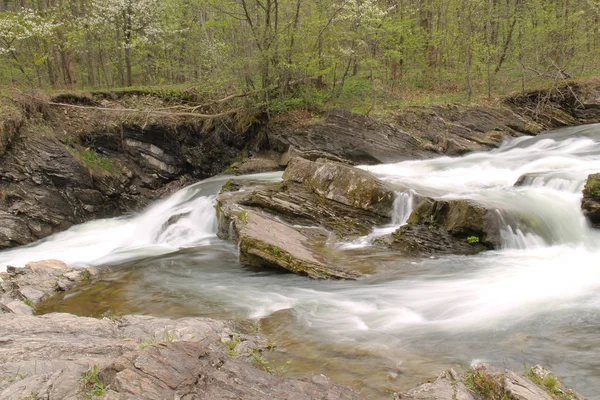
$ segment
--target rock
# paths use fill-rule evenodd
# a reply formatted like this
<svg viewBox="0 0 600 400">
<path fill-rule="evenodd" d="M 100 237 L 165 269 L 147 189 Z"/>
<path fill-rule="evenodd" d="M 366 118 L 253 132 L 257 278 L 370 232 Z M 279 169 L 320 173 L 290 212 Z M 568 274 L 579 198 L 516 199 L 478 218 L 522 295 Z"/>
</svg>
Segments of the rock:
<svg viewBox="0 0 600 400">
<path fill-rule="evenodd" d="M 63 262 L 59 260 L 43 260 L 45 261 L 32 262 L 26 263 L 26 268 L 28 268 L 33 272 L 39 274 L 48 274 L 56 276 L 61 275 L 69 271 L 69 267 Z"/>
<path fill-rule="evenodd" d="M 77 283 L 91 275 L 85 270 L 71 270 L 64 262 L 57 260 L 43 260 L 45 261 L 30 262 L 23 268 L 7 267 L 7 277 L 0 284 L 0 294 L 4 293 L 14 299 L 26 300 L 32 303 L 38 303 L 53 295 L 58 291 L 64 291 L 73 288 Z M 99 274 L 96 269 L 96 276 Z"/>
<path fill-rule="evenodd" d="M 268 130 L 269 142 L 273 144 L 275 150 L 285 152 L 289 146 L 293 146 L 301 157 L 316 158 L 311 153 L 320 152 L 319 156 L 327 158 L 326 153 L 339 159 L 345 159 L 362 164 L 375 164 L 411 158 L 422 158 L 427 156 L 427 152 L 421 149 L 418 140 L 394 126 L 343 110 L 333 109 L 327 112 L 324 120 L 314 122 L 291 128 L 287 125 L 273 124 Z"/>
<path fill-rule="evenodd" d="M 227 183 L 217 201 L 217 209 L 219 225 L 219 237 L 236 242 L 240 247 L 240 262 L 255 266 L 280 267 L 295 273 L 315 278 L 352 279 L 362 275 L 356 271 L 330 265 L 322 249 L 325 241 L 333 235 L 342 238 L 356 237 L 368 234 L 374 226 L 390 222 L 395 194 L 381 182 L 365 171 L 334 162 L 321 160 L 315 162 L 295 157 L 289 164 L 284 174 L 282 184 L 255 187 L 253 192 L 243 191 L 238 184 L 232 181 Z M 230 192 L 231 187 L 237 191 Z"/>
<path fill-rule="evenodd" d="M 297 228 L 278 220 L 273 216 L 253 208 L 243 206 L 250 195 L 244 193 L 236 194 L 225 193 L 219 196 L 217 206 L 219 226 L 219 237 L 238 243 L 240 262 L 244 264 L 260 267 L 279 267 L 294 273 L 314 278 L 326 278 L 347 279 L 356 278 L 359 274 L 331 266 L 318 257 L 311 242 L 311 237 Z"/>
<path fill-rule="evenodd" d="M 258 369 L 251 362 L 249 353 L 234 357 L 225 353 L 227 347 L 219 341 L 225 330 L 237 334 L 232 324 L 205 318 L 189 318 L 173 320 L 141 316 L 128 316 L 120 318 L 116 322 L 56 313 L 39 317 L 8 314 L 0 315 L 0 377 L 0 399 L 22 399 L 35 393 L 35 398 L 89 398 L 100 383 L 106 389 L 104 398 L 115 399 L 143 398 L 148 399 L 198 398 L 215 399 L 255 399 L 274 398 L 297 399 L 360 400 L 360 396 L 348 389 L 335 384 L 325 378 L 297 380 L 280 378 Z M 246 342 L 253 342 L 252 349 L 259 352 L 264 346 L 261 337 L 244 335 Z"/>
<path fill-rule="evenodd" d="M 600 228 L 600 173 L 589 175 L 583 192 L 583 199 L 582 197 L 581 207 L 585 216 L 593 228 Z"/>
<path fill-rule="evenodd" d="M 447 254 L 474 254 L 487 249 L 499 248 L 501 244 L 499 213 L 494 210 L 490 210 L 468 200 L 436 200 L 429 198 L 420 202 L 410 216 L 406 225 L 399 228 L 393 235 L 391 247 L 402 251 L 410 255 Z"/>
<path fill-rule="evenodd" d="M 19 315 L 33 315 L 33 308 L 21 301 L 12 298 L 7 296 L 2 296 L 0 299 L 0 314 L 4 313 L 11 313 Z"/>
<path fill-rule="evenodd" d="M 309 238 L 297 230 L 272 218 L 267 217 L 255 211 L 248 211 L 246 218 L 246 222 L 238 232 L 240 257 L 240 262 L 256 266 L 278 266 L 294 273 L 320 279 L 326 278 L 351 279 L 358 277 L 358 274 L 329 265 L 318 259 L 309 242 Z"/>
<path fill-rule="evenodd" d="M 585 400 L 580 395 L 564 387 L 556 378 L 544 381 L 537 375 L 541 369 L 546 372 L 546 376 L 554 376 L 551 372 L 540 366 L 533 367 L 527 375 L 519 375 L 509 370 L 499 370 L 487 364 L 479 364 L 470 369 L 466 374 L 460 375 L 451 369 L 444 372 L 431 383 L 425 383 L 405 393 L 397 393 L 393 395 L 395 399 L 428 400 L 446 400 L 451 399 L 474 400 L 492 400 L 496 399 L 515 400 L 551 400 L 564 399 Z"/>
<path fill-rule="evenodd" d="M 244 159 L 240 163 L 233 163 L 229 171 L 237 175 L 250 174 L 282 170 L 283 169 L 280 163 L 281 154 L 274 152 L 260 152 Z"/>
<path fill-rule="evenodd" d="M 477 399 L 467 388 L 462 381 L 462 379 L 452 368 L 440 374 L 433 383 L 425 383 L 403 394 L 395 394 L 393 399 L 428 400 L 440 400 L 444 399 L 463 400 L 475 400 Z"/>
<path fill-rule="evenodd" d="M 375 213 L 381 216 L 390 218 L 393 210 L 394 193 L 368 172 L 341 164 L 327 161 L 320 160 L 313 162 L 300 158 L 293 158 L 284 173 L 283 180 L 301 184 L 321 197 L 355 208 Z"/>
</svg>

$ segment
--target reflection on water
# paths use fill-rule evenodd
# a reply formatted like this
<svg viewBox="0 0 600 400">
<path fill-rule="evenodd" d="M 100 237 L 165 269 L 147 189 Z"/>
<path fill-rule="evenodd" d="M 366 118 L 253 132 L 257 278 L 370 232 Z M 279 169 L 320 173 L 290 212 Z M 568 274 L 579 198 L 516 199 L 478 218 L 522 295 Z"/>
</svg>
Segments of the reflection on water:
<svg viewBox="0 0 600 400">
<path fill-rule="evenodd" d="M 87 264 L 111 265 L 113 269 L 95 286 L 78 288 L 40 306 L 39 312 L 64 311 L 93 316 L 138 313 L 173 317 L 190 316 L 253 319 L 278 349 L 268 356 L 281 363 L 291 360 L 287 374 L 297 376 L 322 372 L 375 398 L 388 398 L 387 391 L 406 389 L 448 367 L 468 366 L 474 358 L 521 371 L 523 364 L 544 364 L 566 380 L 568 385 L 590 397 L 600 391 L 600 271 L 598 267 L 600 233 L 589 228 L 579 209 L 580 192 L 589 173 L 600 171 L 600 125 L 558 131 L 542 137 L 518 139 L 493 152 L 473 154 L 460 158 L 442 158 L 370 167 L 371 171 L 391 184 L 415 190 L 418 195 L 473 199 L 492 208 L 502 208 L 510 216 L 519 213 L 531 218 L 530 231 L 523 232 L 507 218 L 503 249 L 474 256 L 411 259 L 373 247 L 368 239 L 344 245 L 329 244 L 328 255 L 332 262 L 360 266 L 371 275 L 359 281 L 321 282 L 277 271 L 245 268 L 237 263 L 236 247 L 216 239 L 212 198 L 224 180 L 212 180 L 190 187 L 135 217 L 86 224 L 30 247 L 0 253 L 0 265 L 42 257 L 50 248 L 56 256 L 76 265 Z M 281 175 L 273 174 L 251 178 L 277 180 Z M 513 186 L 521 175 L 531 176 L 518 187 Z"/>
</svg>

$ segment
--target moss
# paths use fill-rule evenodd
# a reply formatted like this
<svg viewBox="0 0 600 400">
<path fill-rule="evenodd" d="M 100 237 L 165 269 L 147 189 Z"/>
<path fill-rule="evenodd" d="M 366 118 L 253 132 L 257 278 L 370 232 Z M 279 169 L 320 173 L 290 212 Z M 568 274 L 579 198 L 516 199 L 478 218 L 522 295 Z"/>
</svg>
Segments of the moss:
<svg viewBox="0 0 600 400">
<path fill-rule="evenodd" d="M 588 197 L 599 198 L 600 198 L 600 174 L 593 174 L 588 177 L 584 190 L 584 196 Z"/>
</svg>

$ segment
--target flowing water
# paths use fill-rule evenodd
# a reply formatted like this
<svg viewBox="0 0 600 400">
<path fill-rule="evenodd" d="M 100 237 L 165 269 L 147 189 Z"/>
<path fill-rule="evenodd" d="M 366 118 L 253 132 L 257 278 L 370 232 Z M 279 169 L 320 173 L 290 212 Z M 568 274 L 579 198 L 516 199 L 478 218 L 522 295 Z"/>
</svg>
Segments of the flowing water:
<svg viewBox="0 0 600 400">
<path fill-rule="evenodd" d="M 290 360 L 286 374 L 291 377 L 321 372 L 374 398 L 387 398 L 386 391 L 406 389 L 448 367 L 466 367 L 476 359 L 522 371 L 523 365 L 544 364 L 564 379 L 567 384 L 591 398 L 600 397 L 600 233 L 589 228 L 580 210 L 581 191 L 589 173 L 600 172 L 600 124 L 554 131 L 538 137 L 516 139 L 491 152 L 471 154 L 463 157 L 404 162 L 365 168 L 398 189 L 394 225 L 376 229 L 370 236 L 351 242 L 328 244 L 339 262 L 355 266 L 369 265 L 375 273 L 358 281 L 315 281 L 274 270 L 259 270 L 238 265 L 235 246 L 217 239 L 213 199 L 226 178 L 213 178 L 187 188 L 136 216 L 87 223 L 32 245 L 0 253 L 0 265 L 21 265 L 30 260 L 59 258 L 74 266 L 89 265 L 111 266 L 112 272 L 96 285 L 79 288 L 43 305 L 39 312 L 64 311 L 93 316 L 135 313 L 174 317 L 197 316 L 254 319 L 278 349 L 268 356 L 279 366 Z M 527 230 L 507 220 L 502 233 L 504 248 L 474 256 L 450 256 L 414 259 L 369 246 L 372 238 L 390 232 L 406 221 L 415 201 L 415 194 L 446 198 L 470 198 L 490 207 L 505 210 L 503 216 L 526 216 L 531 222 Z M 280 173 L 244 177 L 250 182 L 280 180 Z"/>
</svg>

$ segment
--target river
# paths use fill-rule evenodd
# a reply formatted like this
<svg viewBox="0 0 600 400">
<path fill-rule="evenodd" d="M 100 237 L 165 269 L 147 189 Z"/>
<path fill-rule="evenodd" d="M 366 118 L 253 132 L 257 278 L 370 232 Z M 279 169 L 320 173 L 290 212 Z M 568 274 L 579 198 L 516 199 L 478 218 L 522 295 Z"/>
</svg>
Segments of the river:
<svg viewBox="0 0 600 400">
<path fill-rule="evenodd" d="M 21 265 L 32 260 L 56 258 L 76 267 L 87 265 L 109 266 L 111 271 L 97 284 L 80 287 L 41 305 L 39 312 L 64 311 L 86 316 L 119 315 L 134 313 L 173 317 L 198 316 L 254 320 L 277 349 L 267 356 L 273 365 L 283 365 L 288 377 L 320 372 L 373 398 L 389 398 L 388 391 L 408 389 L 448 367 L 465 368 L 477 359 L 520 371 L 539 362 L 551 369 L 570 386 L 590 398 L 600 398 L 600 247 L 600 233 L 589 228 L 580 210 L 581 192 L 588 174 L 600 171 L 600 124 L 553 131 L 537 137 L 518 138 L 491 152 L 363 167 L 398 189 L 394 226 L 380 227 L 373 234 L 349 243 L 329 243 L 341 263 L 370 267 L 374 274 L 357 281 L 316 281 L 275 270 L 260 270 L 239 265 L 235 246 L 216 238 L 215 195 L 229 177 L 217 177 L 192 185 L 157 203 L 140 214 L 83 224 L 34 244 L 0 253 L 0 265 Z M 466 198 L 535 220 L 528 231 L 507 224 L 503 232 L 503 248 L 473 256 L 448 256 L 415 259 L 371 247 L 372 237 L 389 232 L 405 221 L 414 204 L 414 193 L 441 198 Z M 242 177 L 249 182 L 280 180 L 280 172 Z"/>
</svg>

